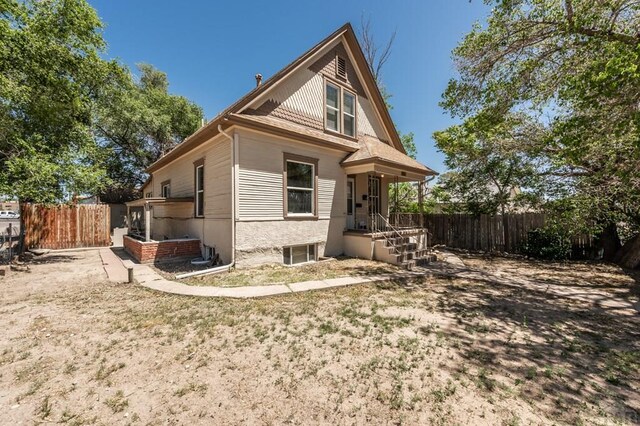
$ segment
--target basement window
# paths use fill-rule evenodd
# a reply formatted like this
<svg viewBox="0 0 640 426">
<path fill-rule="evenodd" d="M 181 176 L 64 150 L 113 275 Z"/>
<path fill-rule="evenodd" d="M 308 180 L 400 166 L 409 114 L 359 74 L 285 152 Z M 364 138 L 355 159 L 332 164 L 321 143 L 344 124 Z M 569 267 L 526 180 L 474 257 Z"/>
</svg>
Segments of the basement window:
<svg viewBox="0 0 640 426">
<path fill-rule="evenodd" d="M 303 245 L 287 247 L 283 247 L 283 263 L 287 265 L 292 265 L 305 263 L 312 262 L 316 261 L 316 244 L 310 244 L 308 245 Z"/>
</svg>

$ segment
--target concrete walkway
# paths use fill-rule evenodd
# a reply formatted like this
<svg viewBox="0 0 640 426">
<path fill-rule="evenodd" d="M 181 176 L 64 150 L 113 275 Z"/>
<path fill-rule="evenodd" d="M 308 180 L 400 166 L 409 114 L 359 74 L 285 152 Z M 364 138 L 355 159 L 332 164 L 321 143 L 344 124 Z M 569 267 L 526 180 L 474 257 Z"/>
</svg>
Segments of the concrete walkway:
<svg viewBox="0 0 640 426">
<path fill-rule="evenodd" d="M 103 267 L 110 281 L 118 283 L 123 283 L 128 282 L 128 271 L 122 259 L 117 256 L 110 248 L 103 248 L 99 251 L 103 266 Z"/>
<path fill-rule="evenodd" d="M 279 284 L 259 286 L 227 287 L 199 286 L 189 285 L 166 279 L 147 265 L 134 264 L 134 279 L 142 286 L 155 290 L 173 294 L 206 297 L 243 298 L 253 298 L 302 292 L 348 286 L 359 284 L 409 278 L 413 276 L 418 276 L 423 274 L 414 272 L 408 272 L 400 274 L 391 274 L 366 277 L 346 277 L 324 280 L 300 282 L 289 284 Z"/>
<path fill-rule="evenodd" d="M 602 309 L 618 310 L 633 314 L 640 312 L 640 302 L 631 303 L 605 291 L 544 282 L 529 278 L 498 272 L 494 273 L 468 268 L 458 256 L 449 252 L 441 252 L 439 257 L 443 260 L 413 270 L 399 273 L 362 277 L 348 277 L 288 284 L 278 284 L 259 286 L 228 287 L 194 286 L 166 279 L 149 266 L 142 264 L 134 264 L 129 260 L 124 260 L 108 248 L 100 251 L 105 270 L 113 282 L 127 282 L 127 267 L 133 267 L 135 280 L 144 287 L 167 293 L 192 296 L 234 298 L 253 298 L 302 292 L 393 280 L 399 280 L 428 275 L 437 276 L 444 276 L 492 283 L 547 293 L 551 296 L 577 300 L 583 302 L 589 302 Z"/>
</svg>

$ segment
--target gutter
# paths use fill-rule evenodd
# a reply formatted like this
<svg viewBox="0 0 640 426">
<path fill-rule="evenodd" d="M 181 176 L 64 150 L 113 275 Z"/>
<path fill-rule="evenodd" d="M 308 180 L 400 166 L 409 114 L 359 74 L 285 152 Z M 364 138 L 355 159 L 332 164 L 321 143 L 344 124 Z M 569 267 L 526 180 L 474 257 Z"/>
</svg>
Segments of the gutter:
<svg viewBox="0 0 640 426">
<path fill-rule="evenodd" d="M 238 136 L 235 132 L 233 137 L 223 130 L 221 124 L 218 124 L 217 128 L 220 133 L 229 139 L 231 147 L 231 199 L 231 233 L 232 240 L 231 259 L 229 264 L 198 271 L 176 275 L 175 279 L 182 279 L 196 276 L 209 275 L 227 271 L 230 271 L 235 264 L 236 238 L 236 155 L 238 140 Z"/>
</svg>

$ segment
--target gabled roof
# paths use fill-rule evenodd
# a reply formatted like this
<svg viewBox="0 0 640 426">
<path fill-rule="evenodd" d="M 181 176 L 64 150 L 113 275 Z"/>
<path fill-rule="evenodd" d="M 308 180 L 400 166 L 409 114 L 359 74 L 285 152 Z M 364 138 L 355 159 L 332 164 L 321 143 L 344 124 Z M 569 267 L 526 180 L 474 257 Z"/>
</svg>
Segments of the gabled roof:
<svg viewBox="0 0 640 426">
<path fill-rule="evenodd" d="M 348 166 L 372 162 L 390 163 L 392 165 L 402 168 L 410 169 L 425 175 L 437 175 L 436 172 L 405 154 L 382 142 L 375 138 L 368 136 L 363 136 L 359 141 L 360 148 L 341 162 L 342 166 Z"/>
<path fill-rule="evenodd" d="M 267 80 L 261 85 L 255 88 L 223 111 L 208 123 L 175 147 L 174 149 L 148 167 L 147 172 L 150 173 L 164 166 L 218 134 L 218 125 L 226 123 L 232 114 L 238 114 L 254 100 L 271 89 L 281 81 L 336 40 L 343 36 L 363 79 L 363 83 L 375 106 L 395 148 L 400 152 L 405 153 L 399 136 L 377 85 L 365 58 L 354 31 L 350 23 L 347 23 L 341 27 Z M 326 135 L 322 135 L 326 139 Z"/>
</svg>

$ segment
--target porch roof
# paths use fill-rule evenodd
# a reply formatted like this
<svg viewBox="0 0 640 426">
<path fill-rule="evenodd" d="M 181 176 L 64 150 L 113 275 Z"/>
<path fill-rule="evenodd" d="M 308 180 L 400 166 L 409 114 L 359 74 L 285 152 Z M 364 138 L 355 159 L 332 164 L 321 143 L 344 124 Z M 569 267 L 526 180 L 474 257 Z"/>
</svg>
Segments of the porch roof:
<svg viewBox="0 0 640 426">
<path fill-rule="evenodd" d="M 173 198 L 157 197 L 151 197 L 147 198 L 142 198 L 124 203 L 129 207 L 141 207 L 147 205 L 167 204 L 180 203 L 194 203 L 194 197 L 177 197 Z"/>
<path fill-rule="evenodd" d="M 423 176 L 433 176 L 439 174 L 428 167 L 374 137 L 364 136 L 359 139 L 359 150 L 345 158 L 341 163 L 344 168 L 348 167 L 366 164 L 379 164 L 403 171 L 405 171 Z"/>
</svg>

